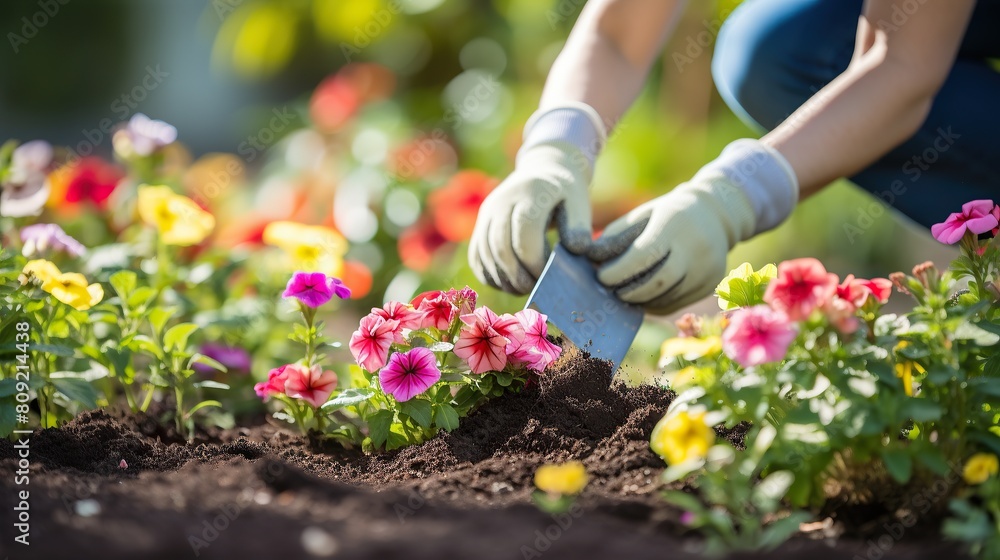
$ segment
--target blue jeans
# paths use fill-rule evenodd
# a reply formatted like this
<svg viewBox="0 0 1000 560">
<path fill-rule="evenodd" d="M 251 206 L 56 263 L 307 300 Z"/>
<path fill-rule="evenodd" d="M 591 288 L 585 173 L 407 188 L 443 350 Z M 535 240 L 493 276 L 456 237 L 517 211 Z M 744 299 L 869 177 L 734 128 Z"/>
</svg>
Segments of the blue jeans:
<svg viewBox="0 0 1000 560">
<path fill-rule="evenodd" d="M 987 59 L 1000 56 L 1000 0 L 979 0 L 956 62 L 934 102 L 928 118 L 915 135 L 850 180 L 924 226 L 940 222 L 964 203 L 976 199 L 1000 197 L 1000 74 L 991 67 Z M 751 126 L 772 130 L 809 98 L 845 70 L 851 59 L 863 0 L 747 0 L 730 15 L 720 31 L 713 61 L 713 74 L 720 94 L 733 111 Z M 906 11 L 922 4 L 917 0 L 898 0 L 896 19 L 883 22 L 888 25 L 905 25 Z"/>
</svg>

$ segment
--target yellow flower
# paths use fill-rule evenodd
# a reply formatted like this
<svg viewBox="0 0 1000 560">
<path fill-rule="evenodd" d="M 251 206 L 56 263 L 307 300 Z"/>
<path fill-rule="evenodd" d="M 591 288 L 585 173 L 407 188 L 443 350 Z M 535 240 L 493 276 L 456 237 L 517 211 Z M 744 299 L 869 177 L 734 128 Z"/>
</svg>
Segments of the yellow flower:
<svg viewBox="0 0 1000 560">
<path fill-rule="evenodd" d="M 701 368 L 694 366 L 687 366 L 675 372 L 665 375 L 671 389 L 678 392 L 692 386 L 705 386 L 707 381 L 711 378 L 712 370 L 708 368 Z"/>
<path fill-rule="evenodd" d="M 650 445 L 651 449 L 663 458 L 668 464 L 675 465 L 698 459 L 703 459 L 715 440 L 715 434 L 711 427 L 705 424 L 705 412 L 691 413 L 687 411 L 682 411 L 677 413 L 669 414 L 659 421 L 652 432 Z"/>
<path fill-rule="evenodd" d="M 768 283 L 777 276 L 777 267 L 773 264 L 768 264 L 755 272 L 750 264 L 746 262 L 731 271 L 717 286 L 715 292 L 719 299 L 718 303 L 723 312 L 760 303 L 765 289 Z"/>
<path fill-rule="evenodd" d="M 101 301 L 104 295 L 103 287 L 99 284 L 88 284 L 87 279 L 80 273 L 62 273 L 46 279 L 42 286 L 43 290 L 49 293 L 58 300 L 79 310 L 87 310 Z"/>
<path fill-rule="evenodd" d="M 907 395 L 912 397 L 914 394 L 914 379 L 913 370 L 916 369 L 918 373 L 926 373 L 926 370 L 918 363 L 907 359 L 896 363 L 895 368 L 896 375 L 902 379 L 904 386 L 904 390 Z M 896 345 L 895 350 L 897 351 L 909 345 L 909 341 L 901 341 Z"/>
<path fill-rule="evenodd" d="M 288 221 L 279 221 L 268 224 L 263 233 L 264 242 L 282 249 L 287 253 L 292 261 L 291 265 L 294 270 L 309 272 L 322 272 L 331 276 L 340 276 L 343 263 L 343 257 L 347 250 L 347 241 L 336 231 L 327 227 L 306 225 Z"/>
<path fill-rule="evenodd" d="M 667 339 L 661 346 L 661 364 L 679 356 L 686 360 L 694 360 L 706 356 L 721 352 L 722 348 L 722 342 L 720 336 L 710 336 L 705 338 L 689 337 L 679 337 Z"/>
<path fill-rule="evenodd" d="M 54 277 L 58 276 L 62 273 L 55 264 L 47 260 L 41 259 L 28 261 L 22 271 L 22 275 L 19 278 L 22 284 L 26 284 L 32 277 L 43 283 Z"/>
<path fill-rule="evenodd" d="M 157 228 L 164 243 L 169 245 L 188 246 L 200 243 L 211 233 L 215 226 L 215 218 L 191 199 L 175 193 L 172 189 L 166 186 L 153 186 L 143 185 L 138 188 L 138 210 L 141 218 L 146 223 Z"/>
<path fill-rule="evenodd" d="M 981 484 L 991 477 L 997 475 L 1000 470 L 1000 463 L 997 456 L 989 453 L 977 453 L 968 459 L 963 470 L 963 477 L 966 483 L 973 485 Z"/>
<path fill-rule="evenodd" d="M 582 491 L 589 481 L 584 465 L 578 461 L 571 461 L 563 464 L 549 464 L 539 467 L 535 474 L 534 481 L 537 488 L 550 494 L 569 495 L 575 495 Z"/>
</svg>

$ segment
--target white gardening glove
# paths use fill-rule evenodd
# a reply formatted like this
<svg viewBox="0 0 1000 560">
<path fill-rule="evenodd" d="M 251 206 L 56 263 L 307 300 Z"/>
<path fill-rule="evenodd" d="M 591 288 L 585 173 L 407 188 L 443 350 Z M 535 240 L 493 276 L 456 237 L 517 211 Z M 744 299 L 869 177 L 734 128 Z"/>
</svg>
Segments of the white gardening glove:
<svg viewBox="0 0 1000 560">
<path fill-rule="evenodd" d="M 609 225 L 587 253 L 593 261 L 604 264 L 598 270 L 599 281 L 611 289 L 624 301 L 641 305 L 653 313 L 669 313 L 708 295 L 726 273 L 726 255 L 739 242 L 777 226 L 788 217 L 798 201 L 798 183 L 792 168 L 780 153 L 756 140 L 744 139 L 731 143 L 717 159 L 703 167 L 692 179 L 664 195 L 642 205 Z"/>
<path fill-rule="evenodd" d="M 530 291 L 543 270 L 551 249 L 546 239 L 546 232 L 554 220 L 558 229 L 561 243 L 572 252 L 580 254 L 588 249 L 592 241 L 592 220 L 588 188 L 593 174 L 594 160 L 605 142 L 606 134 L 602 121 L 594 109 L 579 102 L 538 110 L 525 127 L 524 142 L 517 156 L 514 171 L 483 201 L 469 246 L 469 263 L 480 281 L 511 293 L 524 294 Z"/>
</svg>

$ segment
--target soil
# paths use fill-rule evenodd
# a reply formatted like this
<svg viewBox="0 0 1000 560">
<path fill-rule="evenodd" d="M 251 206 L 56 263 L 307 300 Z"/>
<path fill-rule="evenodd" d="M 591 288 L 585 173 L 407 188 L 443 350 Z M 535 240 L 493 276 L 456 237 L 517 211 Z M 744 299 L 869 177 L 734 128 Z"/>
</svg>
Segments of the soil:
<svg viewBox="0 0 1000 560">
<path fill-rule="evenodd" d="M 701 558 L 702 543 L 679 523 L 680 512 L 662 502 L 659 476 L 665 464 L 648 449 L 648 437 L 673 395 L 655 387 L 608 386 L 610 365 L 583 355 L 563 358 L 537 385 L 481 406 L 454 432 L 397 452 L 372 455 L 313 442 L 259 419 L 247 427 L 199 434 L 194 444 L 187 444 L 149 418 L 97 411 L 85 413 L 61 428 L 36 431 L 30 438 L 30 486 L 14 486 L 18 449 L 13 442 L 0 440 L 0 556 L 15 559 L 99 558 L 103 559 L 264 558 L 475 558 L 479 559 L 560 558 Z M 954 547 L 935 538 L 936 531 L 918 527 L 897 530 L 885 513 L 843 508 L 825 528 L 800 535 L 773 553 L 732 558 L 879 558 L 906 559 L 959 557 Z M 531 505 L 532 476 L 539 464 L 581 459 L 592 480 L 569 513 L 552 516 Z M 15 543 L 17 491 L 30 490 L 30 546 Z M 719 435 L 739 447 L 744 430 L 736 429 Z"/>
</svg>

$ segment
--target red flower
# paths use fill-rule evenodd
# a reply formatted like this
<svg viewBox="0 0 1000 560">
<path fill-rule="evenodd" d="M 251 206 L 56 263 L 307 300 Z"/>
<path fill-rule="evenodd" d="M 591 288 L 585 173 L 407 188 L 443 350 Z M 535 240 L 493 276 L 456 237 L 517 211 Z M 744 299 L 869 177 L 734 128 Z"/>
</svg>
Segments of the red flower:
<svg viewBox="0 0 1000 560">
<path fill-rule="evenodd" d="M 431 266 L 435 253 L 448 242 L 430 220 L 422 219 L 403 232 L 398 239 L 398 251 L 403 264 L 407 267 L 418 272 L 424 272 Z"/>
<path fill-rule="evenodd" d="M 836 294 L 841 298 L 850 302 L 855 306 L 860 307 L 864 305 L 869 295 L 873 296 L 880 304 L 886 303 L 890 296 L 892 288 L 892 283 L 888 279 L 882 278 L 869 279 L 856 278 L 852 275 L 848 275 L 840 285 L 836 288 Z"/>
<path fill-rule="evenodd" d="M 471 237 L 480 207 L 487 196 L 500 181 L 479 171 L 460 171 L 445 186 L 432 192 L 428 198 L 428 204 L 432 218 L 437 229 L 445 239 L 457 242 L 467 240 Z"/>
<path fill-rule="evenodd" d="M 800 258 L 779 263 L 777 277 L 769 283 L 764 296 L 764 301 L 768 303 L 776 310 L 783 311 L 794 321 L 805 320 L 817 308 L 822 306 L 836 292 L 838 283 L 837 275 L 826 271 L 821 262 L 814 258 Z"/>
<path fill-rule="evenodd" d="M 443 330 L 448 329 L 455 318 L 459 313 L 459 309 L 445 293 L 439 292 L 437 296 L 431 299 L 425 298 L 421 300 L 417 309 L 421 314 L 420 328 L 424 328 L 431 327 Z"/>
<path fill-rule="evenodd" d="M 101 209 L 106 207 L 107 201 L 125 175 L 121 169 L 97 157 L 88 157 L 80 160 L 66 168 L 57 172 L 53 177 L 53 201 L 57 205 L 63 202 L 74 204 L 90 201 Z"/>
<path fill-rule="evenodd" d="M 332 132 L 337 130 L 355 114 L 361 105 L 361 101 L 355 88 L 342 76 L 338 74 L 324 79 L 315 90 L 310 101 L 310 114 L 314 123 L 318 129 L 327 132 Z"/>
</svg>

